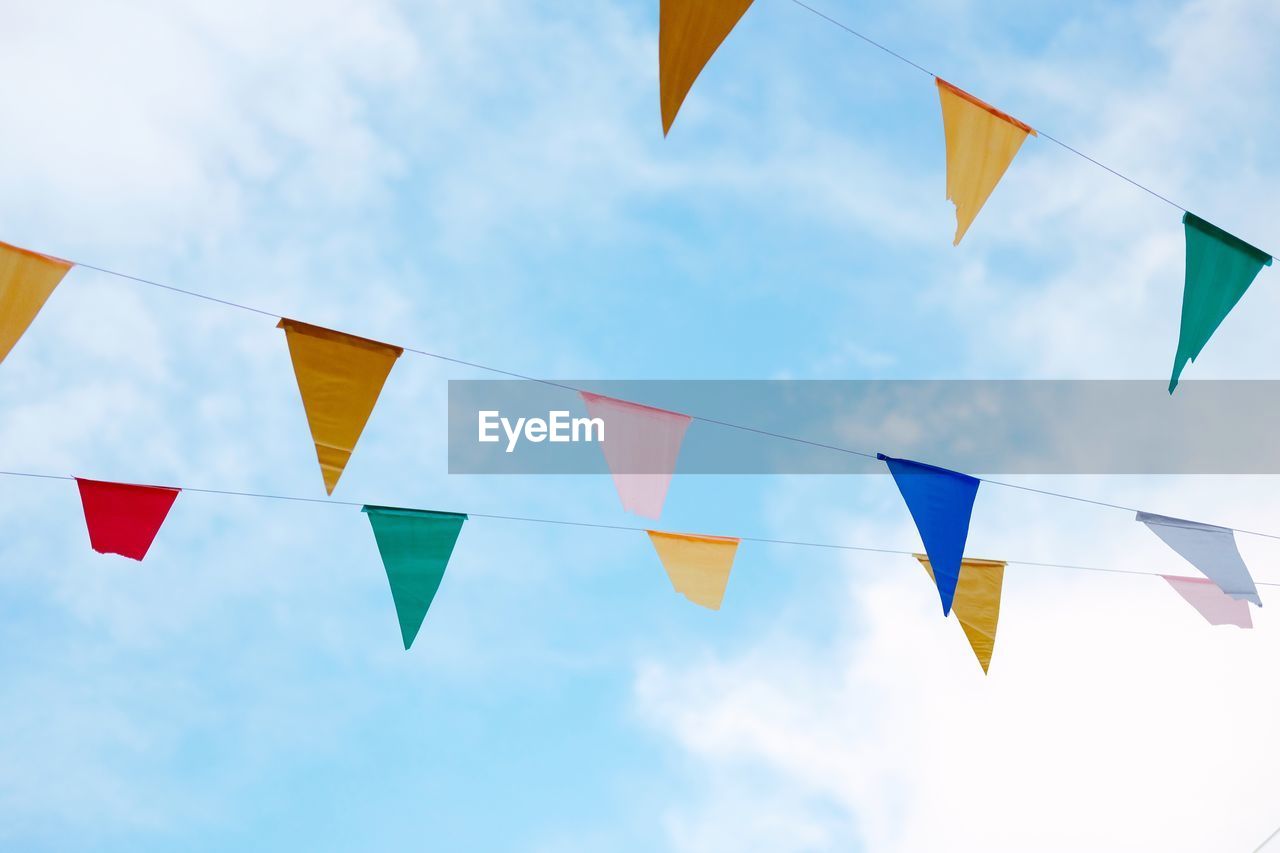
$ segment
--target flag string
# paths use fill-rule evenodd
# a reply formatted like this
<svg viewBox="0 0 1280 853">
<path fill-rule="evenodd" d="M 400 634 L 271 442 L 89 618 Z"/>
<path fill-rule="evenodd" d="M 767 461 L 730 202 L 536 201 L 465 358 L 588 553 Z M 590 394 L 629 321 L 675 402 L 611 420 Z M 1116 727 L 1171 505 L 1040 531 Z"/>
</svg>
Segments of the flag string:
<svg viewBox="0 0 1280 853">
<path fill-rule="evenodd" d="M 73 262 L 77 266 L 128 281 L 272 318 L 285 317 L 282 313 L 275 312 L 88 263 Z M 864 451 L 695 414 L 684 413 L 693 420 L 762 436 L 873 460 L 877 458 L 877 453 Z M 414 347 L 403 347 L 406 352 L 494 374 L 537 383 L 576 393 L 584 390 L 566 384 Z M 937 77 L 934 72 L 852 27 L 801 0 L 791 0 L 794 4 L 898 60 L 932 77 Z M 1101 507 L 1136 513 L 1139 509 L 1105 501 L 985 478 L 977 478 L 988 484 Z M 1040 132 L 1041 136 L 1186 213 L 1186 208 L 1122 173 L 1048 134 Z M 1247 535 L 1280 540 L 1280 534 L 1228 527 L 1232 531 Z"/>
<path fill-rule="evenodd" d="M 286 316 L 241 303 L 182 288 L 95 265 L 68 260 L 68 263 L 131 282 L 148 285 L 174 293 L 195 298 L 273 318 Z M 690 413 L 681 412 L 693 420 L 775 439 L 873 460 L 878 458 L 876 453 L 841 446 Z M 433 359 L 499 375 L 536 383 L 575 393 L 581 393 L 585 390 L 566 384 L 410 346 L 403 346 L 404 351 Z M 977 477 L 981 482 L 994 486 L 1018 490 L 1050 497 L 1133 513 L 1140 512 L 1137 508 L 1100 500 L 981 477 Z M 1246 529 L 1225 525 L 1216 525 L 1245 535 L 1280 540 L 1280 534 Z"/>
<path fill-rule="evenodd" d="M 1037 135 L 1096 166 L 1176 209 L 1184 213 L 1190 212 L 1187 208 L 1153 189 L 1042 130 L 1036 125 Z M 934 78 L 939 76 L 912 60 L 827 14 L 800 0 L 791 0 L 792 3 L 806 10 L 822 20 L 834 26 L 908 65 Z"/>
<path fill-rule="evenodd" d="M 713 535 L 761 544 L 848 551 L 898 556 L 916 556 L 917 551 L 844 544 L 745 536 L 733 534 L 710 534 L 700 533 L 696 535 Z M 181 491 L 200 494 L 347 507 L 362 507 L 370 504 L 363 502 L 268 493 L 168 485 Z M 647 533 L 653 528 L 640 526 L 488 513 L 469 512 L 465 513 L 470 518 L 617 531 Z M 1007 565 L 1160 578 L 1170 577 L 1157 572 L 1013 559 L 1001 559 Z M 76 481 L 74 476 L 10 470 L 0 470 L 0 476 L 60 481 Z M 1257 586 L 1280 587 L 1280 582 L 1259 582 Z"/>
</svg>

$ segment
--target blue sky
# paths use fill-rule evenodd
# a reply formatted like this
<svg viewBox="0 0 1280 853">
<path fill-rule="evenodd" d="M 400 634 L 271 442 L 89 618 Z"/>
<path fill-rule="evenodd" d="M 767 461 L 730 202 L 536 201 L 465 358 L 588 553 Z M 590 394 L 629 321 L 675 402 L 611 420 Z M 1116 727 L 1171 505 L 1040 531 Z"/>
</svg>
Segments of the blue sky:
<svg viewBox="0 0 1280 853">
<path fill-rule="evenodd" d="M 937 617 L 936 594 L 910 559 L 743 546 L 722 612 L 703 612 L 674 595 L 643 535 L 472 520 L 413 651 L 404 653 L 368 521 L 356 510 L 183 494 L 145 563 L 93 554 L 70 483 L 5 480 L 0 505 L 0 846 L 24 850 L 911 850 L 1252 849 L 1276 824 L 1274 624 L 1264 607 L 1252 632 L 1208 628 L 1165 587 L 1147 579 L 1011 568 L 992 676 L 984 681 L 956 625 Z M 1030 140 L 959 249 L 952 247 L 937 94 L 930 80 L 783 0 L 759 0 L 701 78 L 665 141 L 657 114 L 656 3 L 344 2 L 101 4 L 19 2 L 1 33 L 0 239 L 377 338 L 544 376 L 579 378 L 1166 378 L 1176 339 L 1183 251 L 1177 211 L 1042 140 Z M 912 0 L 887 8 L 830 0 L 819 8 L 1264 248 L 1277 246 L 1275 6 L 1262 0 L 1070 4 Z M 321 485 L 282 335 L 271 320 L 76 269 L 0 370 L 0 468 L 321 497 Z M 479 374 L 409 355 L 396 368 L 335 497 L 387 504 L 628 524 L 606 477 L 448 477 L 445 381 Z M 689 477 L 674 483 L 662 527 L 911 548 L 919 542 L 888 478 Z M 1184 573 L 1176 557 L 1124 514 L 984 489 L 969 550 L 980 555 Z M 1029 482 L 1177 515 L 1274 530 L 1273 481 L 1265 478 L 1042 478 Z M 1267 270 L 1186 378 L 1274 378 L 1277 291 Z M 1257 579 L 1278 580 L 1274 542 L 1240 540 Z"/>
</svg>

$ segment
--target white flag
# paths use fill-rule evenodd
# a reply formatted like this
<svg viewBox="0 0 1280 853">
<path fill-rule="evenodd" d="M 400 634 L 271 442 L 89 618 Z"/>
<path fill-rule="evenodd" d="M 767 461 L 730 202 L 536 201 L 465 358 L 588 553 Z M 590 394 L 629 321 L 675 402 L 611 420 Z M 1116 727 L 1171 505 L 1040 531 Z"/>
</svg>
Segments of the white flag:
<svg viewBox="0 0 1280 853">
<path fill-rule="evenodd" d="M 1135 519 L 1145 524 L 1168 545 L 1215 583 L 1225 593 L 1233 598 L 1246 600 L 1262 606 L 1254 582 L 1236 546 L 1232 529 L 1185 520 L 1140 512 Z"/>
</svg>

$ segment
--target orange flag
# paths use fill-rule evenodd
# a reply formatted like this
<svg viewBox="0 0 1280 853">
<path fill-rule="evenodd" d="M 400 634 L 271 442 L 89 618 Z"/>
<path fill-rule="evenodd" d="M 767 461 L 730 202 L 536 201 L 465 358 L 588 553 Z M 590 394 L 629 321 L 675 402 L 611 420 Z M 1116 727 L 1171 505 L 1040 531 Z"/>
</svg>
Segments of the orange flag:
<svg viewBox="0 0 1280 853">
<path fill-rule="evenodd" d="M 1005 562 L 975 559 L 963 559 L 952 610 L 957 617 L 984 672 L 988 671 L 993 651 L 998 622 Z M 916 558 L 933 579 L 933 571 L 926 555 L 916 553 Z"/>
<path fill-rule="evenodd" d="M 659 60 L 660 96 L 664 136 L 668 133 L 684 99 L 707 62 L 750 6 L 753 0 L 660 0 Z"/>
<path fill-rule="evenodd" d="M 403 348 L 283 318 L 277 326 L 284 329 L 297 381 L 328 494 L 332 494 L 374 407 L 391 368 L 403 352 Z"/>
<path fill-rule="evenodd" d="M 694 603 L 713 610 L 720 608 L 740 539 L 735 538 L 672 533 L 649 530 L 648 534 L 675 590 Z"/>
<path fill-rule="evenodd" d="M 942 109 L 946 145 L 947 173 L 946 186 L 947 196 L 956 206 L 957 228 L 953 245 L 958 244 L 1012 161 L 1028 134 L 1036 135 L 1035 130 L 983 101 L 941 79 L 936 78 Z"/>
<path fill-rule="evenodd" d="M 69 262 L 23 249 L 0 242 L 0 363 L 3 361 L 26 330 L 55 288 L 73 265 Z"/>
</svg>

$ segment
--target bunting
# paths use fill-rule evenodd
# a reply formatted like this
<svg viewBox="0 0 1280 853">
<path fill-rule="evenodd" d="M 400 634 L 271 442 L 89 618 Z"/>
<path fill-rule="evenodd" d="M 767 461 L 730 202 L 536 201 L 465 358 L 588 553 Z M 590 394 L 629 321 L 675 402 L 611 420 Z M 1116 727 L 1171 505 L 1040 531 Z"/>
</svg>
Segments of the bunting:
<svg viewBox="0 0 1280 853">
<path fill-rule="evenodd" d="M 1005 561 L 963 559 L 953 605 L 954 612 L 984 672 L 988 672 L 994 646 L 999 616 Z M 927 555 L 915 554 L 915 558 L 921 563 L 932 580 L 937 581 Z"/>
<path fill-rule="evenodd" d="M 1 364 L 32 322 L 50 295 L 73 265 L 69 262 L 0 242 L 0 362 Z"/>
<path fill-rule="evenodd" d="M 390 585 L 405 649 L 410 648 L 436 595 L 463 524 L 468 515 L 462 514 L 366 505 L 362 509 L 368 516 Z"/>
<path fill-rule="evenodd" d="M 375 405 L 391 369 L 403 352 L 403 348 L 287 319 L 281 319 L 277 327 L 284 329 L 299 389 L 311 432 L 327 493 L 332 494 Z"/>
<path fill-rule="evenodd" d="M 103 554 L 116 554 L 141 561 L 146 555 L 181 490 L 177 488 L 140 485 L 92 480 L 76 477 L 92 549 Z"/>
<path fill-rule="evenodd" d="M 915 555 L 937 588 L 945 615 L 954 611 L 985 674 L 989 669 L 998 625 L 1005 562 L 963 557 L 980 480 L 959 472 L 881 454 L 917 528 L 926 553 Z M 327 493 L 333 493 L 403 348 L 288 319 L 280 319 Z M 1034 128 L 940 78 L 935 78 L 944 125 L 947 197 L 957 213 L 953 246 L 962 240 Z M 1188 363 L 1194 362 L 1272 256 L 1189 212 L 1184 212 L 1185 268 L 1179 335 L 1168 391 L 1173 394 Z M 690 416 L 581 391 L 588 412 L 606 423 L 602 449 L 625 510 L 652 518 L 660 517 Z M 368 516 L 393 597 L 405 650 L 410 648 L 439 589 L 467 515 L 367 505 L 361 509 Z M 1210 624 L 1253 628 L 1248 603 L 1261 606 L 1257 587 L 1229 528 L 1140 512 L 1135 518 L 1206 577 L 1160 576 Z M 665 137 L 702 70 L 752 5 L 752 0 L 660 0 L 659 45 L 660 105 Z M 181 489 L 75 478 L 91 546 L 97 552 L 144 560 Z M 740 539 L 646 530 L 674 589 L 693 603 L 716 611 L 721 608 Z M 0 363 L 5 360 L 74 263 L 0 242 Z M 101 272 L 206 300 L 215 297 L 94 267 Z M 526 518 L 517 520 L 593 526 L 586 522 Z M 5 472 L 19 476 L 51 477 L 55 475 Z M 499 373 L 498 368 L 460 362 Z M 222 302 L 252 312 L 257 308 Z"/>
<path fill-rule="evenodd" d="M 944 127 L 947 166 L 946 197 L 955 204 L 957 224 L 953 245 L 958 245 L 1015 156 L 1028 135 L 1037 135 L 1034 129 L 970 94 L 939 78 L 935 78 L 940 98 Z"/>
<path fill-rule="evenodd" d="M 751 5 L 754 0 L 661 0 L 659 18 L 659 66 L 661 107 L 664 137 L 668 133 L 685 97 L 708 61 Z"/>
<path fill-rule="evenodd" d="M 404 648 L 410 649 L 438 591 L 467 514 L 364 505 L 393 597 Z M 1136 517 L 1208 578 L 1159 575 L 1210 624 L 1253 628 L 1248 601 L 1261 606 L 1253 581 L 1236 548 L 1232 529 L 1140 512 Z M 76 477 L 76 481 L 93 550 L 143 560 L 182 489 L 94 480 Z M 889 467 L 927 544 L 941 554 L 961 553 L 979 481 L 966 475 L 920 463 L 879 455 Z M 740 538 L 646 530 L 674 590 L 701 607 L 719 611 L 740 542 Z M 955 614 L 984 673 L 989 673 L 998 627 L 1006 562 L 960 557 L 943 611 Z M 928 553 L 913 555 L 945 597 L 946 577 L 935 570 L 937 563 Z M 52 476 L 16 472 L 15 476 Z M 241 491 L 220 494 L 250 495 Z"/>
<path fill-rule="evenodd" d="M 720 609 L 740 540 L 736 538 L 673 533 L 649 530 L 648 534 L 675 591 L 683 595 L 691 602 L 713 610 Z"/>
<path fill-rule="evenodd" d="M 1212 581 L 1228 596 L 1262 606 L 1254 581 L 1237 548 L 1232 529 L 1180 519 L 1139 512 L 1135 519 L 1145 524 L 1163 541 Z"/>
<path fill-rule="evenodd" d="M 602 449 L 625 511 L 653 519 L 660 517 L 685 432 L 691 420 L 687 415 L 585 392 L 580 393 L 591 418 L 600 418 L 604 424 Z"/>
<path fill-rule="evenodd" d="M 950 613 L 961 567 L 973 506 L 980 481 L 968 475 L 925 464 L 878 454 L 880 460 L 885 461 L 914 520 L 932 566 L 945 616 Z"/>
<path fill-rule="evenodd" d="M 1183 218 L 1186 243 L 1185 278 L 1179 339 L 1169 389 L 1172 395 L 1187 363 L 1195 360 L 1217 328 L 1241 298 L 1263 267 L 1272 264 L 1271 256 L 1187 211 Z"/>
<path fill-rule="evenodd" d="M 1171 576 L 1162 576 L 1183 599 L 1199 612 L 1202 617 L 1212 625 L 1233 625 L 1247 629 L 1252 628 L 1251 615 L 1247 601 L 1235 599 L 1225 594 L 1212 580 L 1201 578 Z"/>
</svg>

